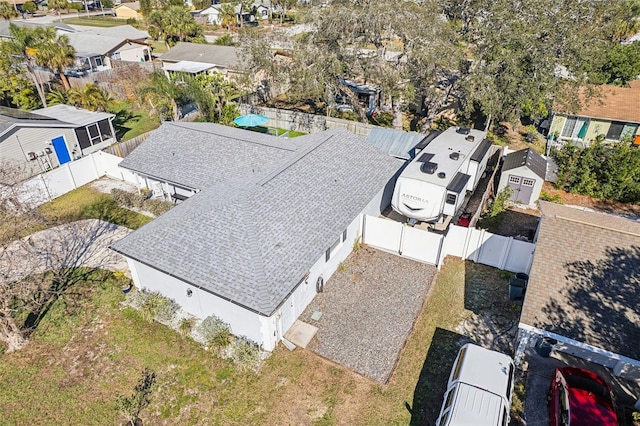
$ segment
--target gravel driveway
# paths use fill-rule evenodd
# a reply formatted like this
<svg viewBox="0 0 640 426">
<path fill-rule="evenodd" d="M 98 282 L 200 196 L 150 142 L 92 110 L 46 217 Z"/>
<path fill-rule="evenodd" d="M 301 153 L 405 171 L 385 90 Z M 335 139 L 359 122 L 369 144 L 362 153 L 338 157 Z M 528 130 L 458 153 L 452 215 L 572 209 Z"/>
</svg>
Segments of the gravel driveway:
<svg viewBox="0 0 640 426">
<path fill-rule="evenodd" d="M 76 267 L 80 266 L 113 270 L 127 271 L 128 267 L 125 258 L 107 248 L 110 244 L 122 238 L 130 233 L 130 229 L 95 219 L 88 219 L 53 227 L 33 234 L 0 249 L 0 278 L 11 282 L 19 280 L 33 273 L 39 273 L 64 267 Z"/>
<path fill-rule="evenodd" d="M 387 382 L 393 371 L 400 353 L 420 311 L 436 273 L 436 267 L 407 259 L 367 247 L 362 247 L 345 261 L 343 270 L 337 271 L 325 285 L 323 293 L 318 295 L 299 318 L 303 321 L 316 326 L 319 330 L 307 349 L 383 383 Z M 322 316 L 317 322 L 310 317 L 316 311 L 322 312 Z"/>
</svg>

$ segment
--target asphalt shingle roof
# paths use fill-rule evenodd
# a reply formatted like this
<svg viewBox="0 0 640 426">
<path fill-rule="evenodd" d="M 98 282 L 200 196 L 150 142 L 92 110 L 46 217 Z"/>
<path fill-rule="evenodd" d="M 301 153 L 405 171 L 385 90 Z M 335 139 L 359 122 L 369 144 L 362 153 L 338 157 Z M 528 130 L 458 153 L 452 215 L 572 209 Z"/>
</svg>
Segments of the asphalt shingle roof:
<svg viewBox="0 0 640 426">
<path fill-rule="evenodd" d="M 547 160 L 530 148 L 509 153 L 506 157 L 501 170 L 506 171 L 525 166 L 531 170 L 544 180 L 547 170 Z"/>
<path fill-rule="evenodd" d="M 194 189 L 203 189 L 217 183 L 238 177 L 248 177 L 271 170 L 276 164 L 293 155 L 296 149 L 304 145 L 304 139 L 286 139 L 209 123 L 164 123 L 161 127 L 152 133 L 147 140 L 121 162 L 120 166 L 146 175 L 182 185 Z"/>
<path fill-rule="evenodd" d="M 239 69 L 241 65 L 241 61 L 236 48 L 228 46 L 209 45 L 203 44 L 184 42 L 180 42 L 173 47 L 166 53 L 161 56 L 161 61 L 173 63 L 183 61 L 198 62 L 211 64 L 230 69 L 235 70 Z"/>
<path fill-rule="evenodd" d="M 305 140 L 305 147 L 269 171 L 234 178 L 206 188 L 167 213 L 112 246 L 115 250 L 242 306 L 268 316 L 274 312 L 314 264 L 400 168 L 403 162 L 379 152 L 358 137 L 344 130 L 336 129 L 298 138 Z"/>
<path fill-rule="evenodd" d="M 640 306 L 637 302 L 640 298 L 640 220 L 626 218 L 598 212 L 592 212 L 541 201 L 540 206 L 542 213 L 535 254 L 520 322 L 640 361 Z"/>
</svg>

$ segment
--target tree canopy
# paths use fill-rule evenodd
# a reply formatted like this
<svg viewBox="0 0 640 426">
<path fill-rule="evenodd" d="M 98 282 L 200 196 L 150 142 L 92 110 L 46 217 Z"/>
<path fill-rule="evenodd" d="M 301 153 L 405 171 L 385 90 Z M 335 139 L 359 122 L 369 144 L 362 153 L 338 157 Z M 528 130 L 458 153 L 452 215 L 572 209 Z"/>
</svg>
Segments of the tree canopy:
<svg viewBox="0 0 640 426">
<path fill-rule="evenodd" d="M 187 41 L 194 42 L 204 42 L 202 27 L 196 23 L 187 9 L 183 6 L 171 6 L 163 10 L 153 10 L 148 16 L 147 21 L 149 28 L 149 34 L 155 39 L 163 38 L 168 46 L 172 46 L 179 42 L 183 42 Z"/>
</svg>

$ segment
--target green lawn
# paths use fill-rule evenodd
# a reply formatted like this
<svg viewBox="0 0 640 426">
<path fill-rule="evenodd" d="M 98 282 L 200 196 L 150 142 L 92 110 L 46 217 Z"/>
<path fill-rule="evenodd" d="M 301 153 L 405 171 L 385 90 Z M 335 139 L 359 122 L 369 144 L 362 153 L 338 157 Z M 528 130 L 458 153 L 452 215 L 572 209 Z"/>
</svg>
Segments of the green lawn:
<svg viewBox="0 0 640 426">
<path fill-rule="evenodd" d="M 63 22 L 67 24 L 100 27 L 112 27 L 125 25 L 127 24 L 126 20 L 104 17 L 90 16 L 88 17 L 75 17 L 63 19 Z"/>
<path fill-rule="evenodd" d="M 389 384 L 379 384 L 304 350 L 291 351 L 278 347 L 257 373 L 239 370 L 232 362 L 218 357 L 191 340 L 158 323 L 145 321 L 139 312 L 122 306 L 122 279 L 107 274 L 73 288 L 59 300 L 34 333 L 28 346 L 19 352 L 0 357 L 0 411 L 6 424 L 123 424 L 115 404 L 117 396 L 131 394 L 143 368 L 148 367 L 157 374 L 157 384 L 148 407 L 141 416 L 146 424 L 209 424 L 242 425 L 250 424 L 383 425 L 428 424 L 440 407 L 442 395 L 440 389 L 455 355 L 455 325 L 472 313 L 465 308 L 465 284 L 471 279 L 499 279 L 499 273 L 494 269 L 455 259 L 448 259 L 439 275 Z M 74 214 L 61 207 L 57 211 Z M 25 394 L 32 403 L 25 403 Z"/>
<path fill-rule="evenodd" d="M 105 194 L 87 186 L 83 186 L 64 195 L 48 203 L 43 204 L 39 208 L 48 221 L 56 224 L 67 223 L 83 219 L 101 219 L 113 223 L 127 227 L 131 229 L 136 229 L 151 221 L 152 218 L 118 206 L 113 199 L 110 194 Z"/>
<path fill-rule="evenodd" d="M 256 126 L 252 127 L 240 127 L 247 130 L 263 133 L 266 133 L 277 136 L 282 136 L 288 133 L 288 138 L 294 138 L 299 136 L 306 135 L 306 133 L 290 130 L 279 128 L 263 126 Z"/>
<path fill-rule="evenodd" d="M 158 116 L 151 116 L 147 110 L 142 108 L 137 108 L 125 101 L 112 101 L 108 111 L 116 115 L 113 122 L 116 135 L 119 140 L 128 140 L 157 128 L 161 125 Z"/>
<path fill-rule="evenodd" d="M 158 54 L 160 54 L 168 52 L 168 50 L 167 46 L 165 42 L 161 40 L 156 41 L 151 39 L 150 44 L 151 44 L 153 53 Z"/>
</svg>

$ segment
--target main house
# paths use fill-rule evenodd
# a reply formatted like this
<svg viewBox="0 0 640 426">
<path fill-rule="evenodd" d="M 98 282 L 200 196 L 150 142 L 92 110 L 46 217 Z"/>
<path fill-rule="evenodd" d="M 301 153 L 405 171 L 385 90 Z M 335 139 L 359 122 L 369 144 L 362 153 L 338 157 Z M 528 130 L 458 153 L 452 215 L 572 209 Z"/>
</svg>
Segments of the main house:
<svg viewBox="0 0 640 426">
<path fill-rule="evenodd" d="M 248 337 L 267 350 L 273 349 L 348 254 L 362 233 L 363 214 L 379 215 L 389 203 L 395 177 L 403 162 L 381 153 L 358 137 L 344 130 L 332 130 L 288 140 L 263 134 L 206 123 L 165 123 L 128 157 L 120 165 L 139 174 L 146 184 L 151 181 L 190 189 L 192 195 L 173 209 L 110 247 L 126 257 L 136 287 L 160 292 L 178 302 L 186 311 L 200 318 L 214 315 L 228 323 L 234 334 Z"/>
<path fill-rule="evenodd" d="M 560 111 L 555 111 L 549 132 L 549 137 L 560 143 L 570 142 L 585 146 L 590 145 L 596 138 L 600 137 L 607 141 L 617 142 L 626 138 L 640 146 L 640 80 L 636 80 L 629 83 L 628 87 L 608 86 L 602 86 L 600 94 L 593 98 L 589 99 L 581 93 L 580 97 L 582 106 L 577 112 L 571 113 Z"/>
<path fill-rule="evenodd" d="M 0 161 L 9 161 L 25 164 L 31 174 L 37 174 L 54 168 L 105 147 L 116 141 L 112 121 L 115 115 L 102 112 L 94 112 L 66 105 L 57 105 L 29 112 L 0 106 Z"/>
<path fill-rule="evenodd" d="M 519 325 L 519 343 L 515 358 L 520 359 L 527 345 L 545 336 L 557 340 L 556 349 L 612 368 L 616 375 L 634 379 L 640 379 L 640 304 L 640 220 L 580 209 L 541 201 L 539 205 L 542 215 L 538 230 L 536 249 Z"/>
</svg>

